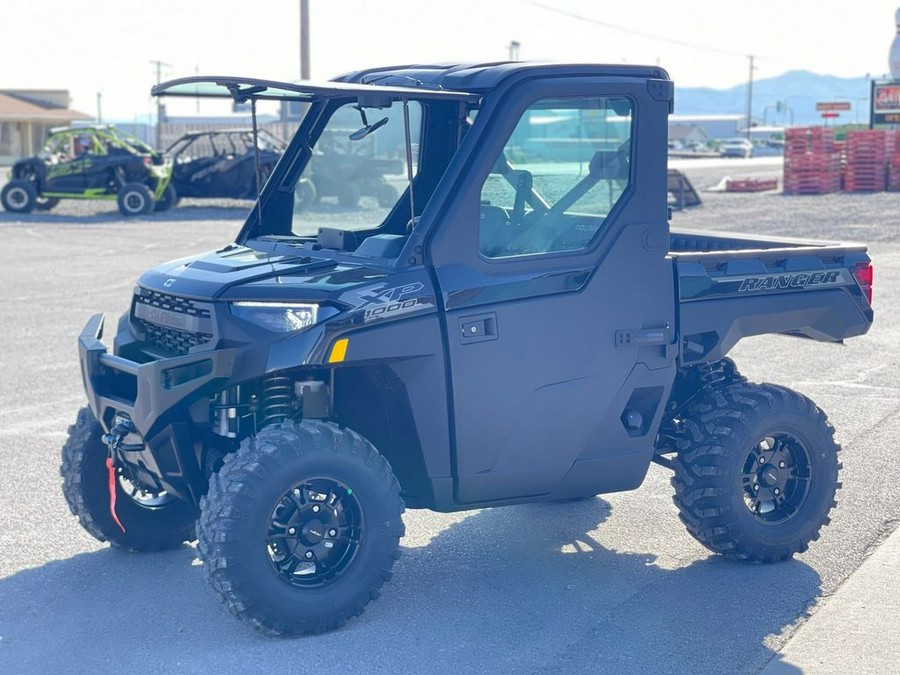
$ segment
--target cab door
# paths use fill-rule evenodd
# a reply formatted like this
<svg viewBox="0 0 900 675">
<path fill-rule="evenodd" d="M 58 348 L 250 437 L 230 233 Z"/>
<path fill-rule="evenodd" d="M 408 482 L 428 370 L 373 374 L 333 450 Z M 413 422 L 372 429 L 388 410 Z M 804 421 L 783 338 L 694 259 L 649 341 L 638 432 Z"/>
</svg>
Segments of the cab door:
<svg viewBox="0 0 900 675">
<path fill-rule="evenodd" d="M 642 481 L 652 454 L 654 437 L 674 373 L 673 351 L 674 293 L 671 263 L 666 257 L 668 245 L 666 193 L 666 120 L 669 103 L 649 97 L 646 80 L 613 84 L 555 80 L 553 86 L 522 85 L 479 115 L 465 140 L 472 153 L 455 204 L 430 240 L 429 250 L 444 307 L 444 337 L 450 366 L 456 498 L 461 505 L 545 495 L 570 496 L 633 488 Z M 498 115 L 497 105 L 511 111 Z"/>
</svg>

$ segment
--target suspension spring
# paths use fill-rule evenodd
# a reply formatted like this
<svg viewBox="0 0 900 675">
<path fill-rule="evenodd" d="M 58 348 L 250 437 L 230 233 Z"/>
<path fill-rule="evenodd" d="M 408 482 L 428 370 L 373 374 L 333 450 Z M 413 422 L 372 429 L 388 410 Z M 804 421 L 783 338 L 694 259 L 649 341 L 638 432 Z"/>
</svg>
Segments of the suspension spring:
<svg viewBox="0 0 900 675">
<path fill-rule="evenodd" d="M 293 397 L 292 399 L 293 381 L 288 377 L 277 375 L 264 379 L 262 409 L 264 426 L 283 422 L 291 417 Z"/>
<path fill-rule="evenodd" d="M 741 381 L 745 379 L 739 374 L 733 361 L 729 358 L 725 358 L 718 361 L 710 363 L 699 364 L 695 367 L 699 375 L 700 382 L 703 389 L 710 389 L 736 381 Z"/>
</svg>

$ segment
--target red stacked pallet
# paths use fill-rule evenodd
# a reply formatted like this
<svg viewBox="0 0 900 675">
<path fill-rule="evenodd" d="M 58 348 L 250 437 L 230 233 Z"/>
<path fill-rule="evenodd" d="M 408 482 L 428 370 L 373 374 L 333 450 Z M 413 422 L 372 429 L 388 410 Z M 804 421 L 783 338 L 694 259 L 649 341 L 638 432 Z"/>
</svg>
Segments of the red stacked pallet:
<svg viewBox="0 0 900 675">
<path fill-rule="evenodd" d="M 900 191 L 900 132 L 894 130 L 886 131 L 886 151 L 888 159 L 887 190 L 894 191 Z"/>
<path fill-rule="evenodd" d="M 797 127 L 786 130 L 783 190 L 785 194 L 821 194 L 838 191 L 840 187 L 841 166 L 840 161 L 840 153 L 836 151 L 833 129 L 824 127 Z"/>
<path fill-rule="evenodd" d="M 890 159 L 888 176 L 887 187 L 888 191 L 900 191 L 900 154 L 894 154 Z"/>
<path fill-rule="evenodd" d="M 849 191 L 868 191 L 873 192 L 884 191 L 886 186 L 887 162 L 888 158 L 887 149 L 888 138 L 885 130 L 848 131 L 845 151 L 846 159 L 846 164 L 844 176 L 844 190 Z"/>
</svg>

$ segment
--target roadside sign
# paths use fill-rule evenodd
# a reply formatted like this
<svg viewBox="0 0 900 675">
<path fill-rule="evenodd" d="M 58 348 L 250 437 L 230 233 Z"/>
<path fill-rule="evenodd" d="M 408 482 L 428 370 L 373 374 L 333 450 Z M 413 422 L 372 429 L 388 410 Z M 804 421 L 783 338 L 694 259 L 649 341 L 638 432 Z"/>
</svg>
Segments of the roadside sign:
<svg viewBox="0 0 900 675">
<path fill-rule="evenodd" d="M 900 123 L 900 84 L 891 83 L 881 84 L 873 82 L 872 97 L 872 124 L 895 124 Z"/>
<path fill-rule="evenodd" d="M 839 113 L 835 112 L 824 112 L 821 116 L 822 118 L 829 119 L 837 118 L 839 117 Z"/>
<path fill-rule="evenodd" d="M 816 111 L 820 112 L 841 111 L 851 111 L 851 103 L 848 101 L 833 101 L 829 102 L 816 102 Z"/>
</svg>

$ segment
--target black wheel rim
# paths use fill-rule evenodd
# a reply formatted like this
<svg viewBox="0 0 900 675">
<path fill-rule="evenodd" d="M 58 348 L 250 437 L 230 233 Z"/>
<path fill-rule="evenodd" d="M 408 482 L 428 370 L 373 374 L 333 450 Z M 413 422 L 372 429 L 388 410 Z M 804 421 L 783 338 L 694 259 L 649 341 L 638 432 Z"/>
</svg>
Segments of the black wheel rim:
<svg viewBox="0 0 900 675">
<path fill-rule="evenodd" d="M 343 482 L 331 478 L 321 477 L 305 481 L 294 486 L 280 498 L 271 515 L 266 541 L 268 557 L 279 578 L 294 587 L 303 588 L 321 587 L 333 582 L 347 570 L 358 554 L 364 533 L 362 510 L 354 491 Z"/>
<path fill-rule="evenodd" d="M 748 453 L 742 470 L 743 501 L 747 508 L 759 522 L 774 525 L 783 523 L 795 516 L 806 502 L 811 487 L 812 471 L 809 450 L 801 441 L 787 433 L 772 433 L 761 439 Z"/>
<path fill-rule="evenodd" d="M 119 485 L 123 492 L 134 502 L 141 507 L 149 509 L 157 509 L 171 504 L 179 500 L 178 498 L 164 490 L 157 490 L 146 486 L 129 476 L 121 467 L 118 471 L 118 479 Z"/>
</svg>

